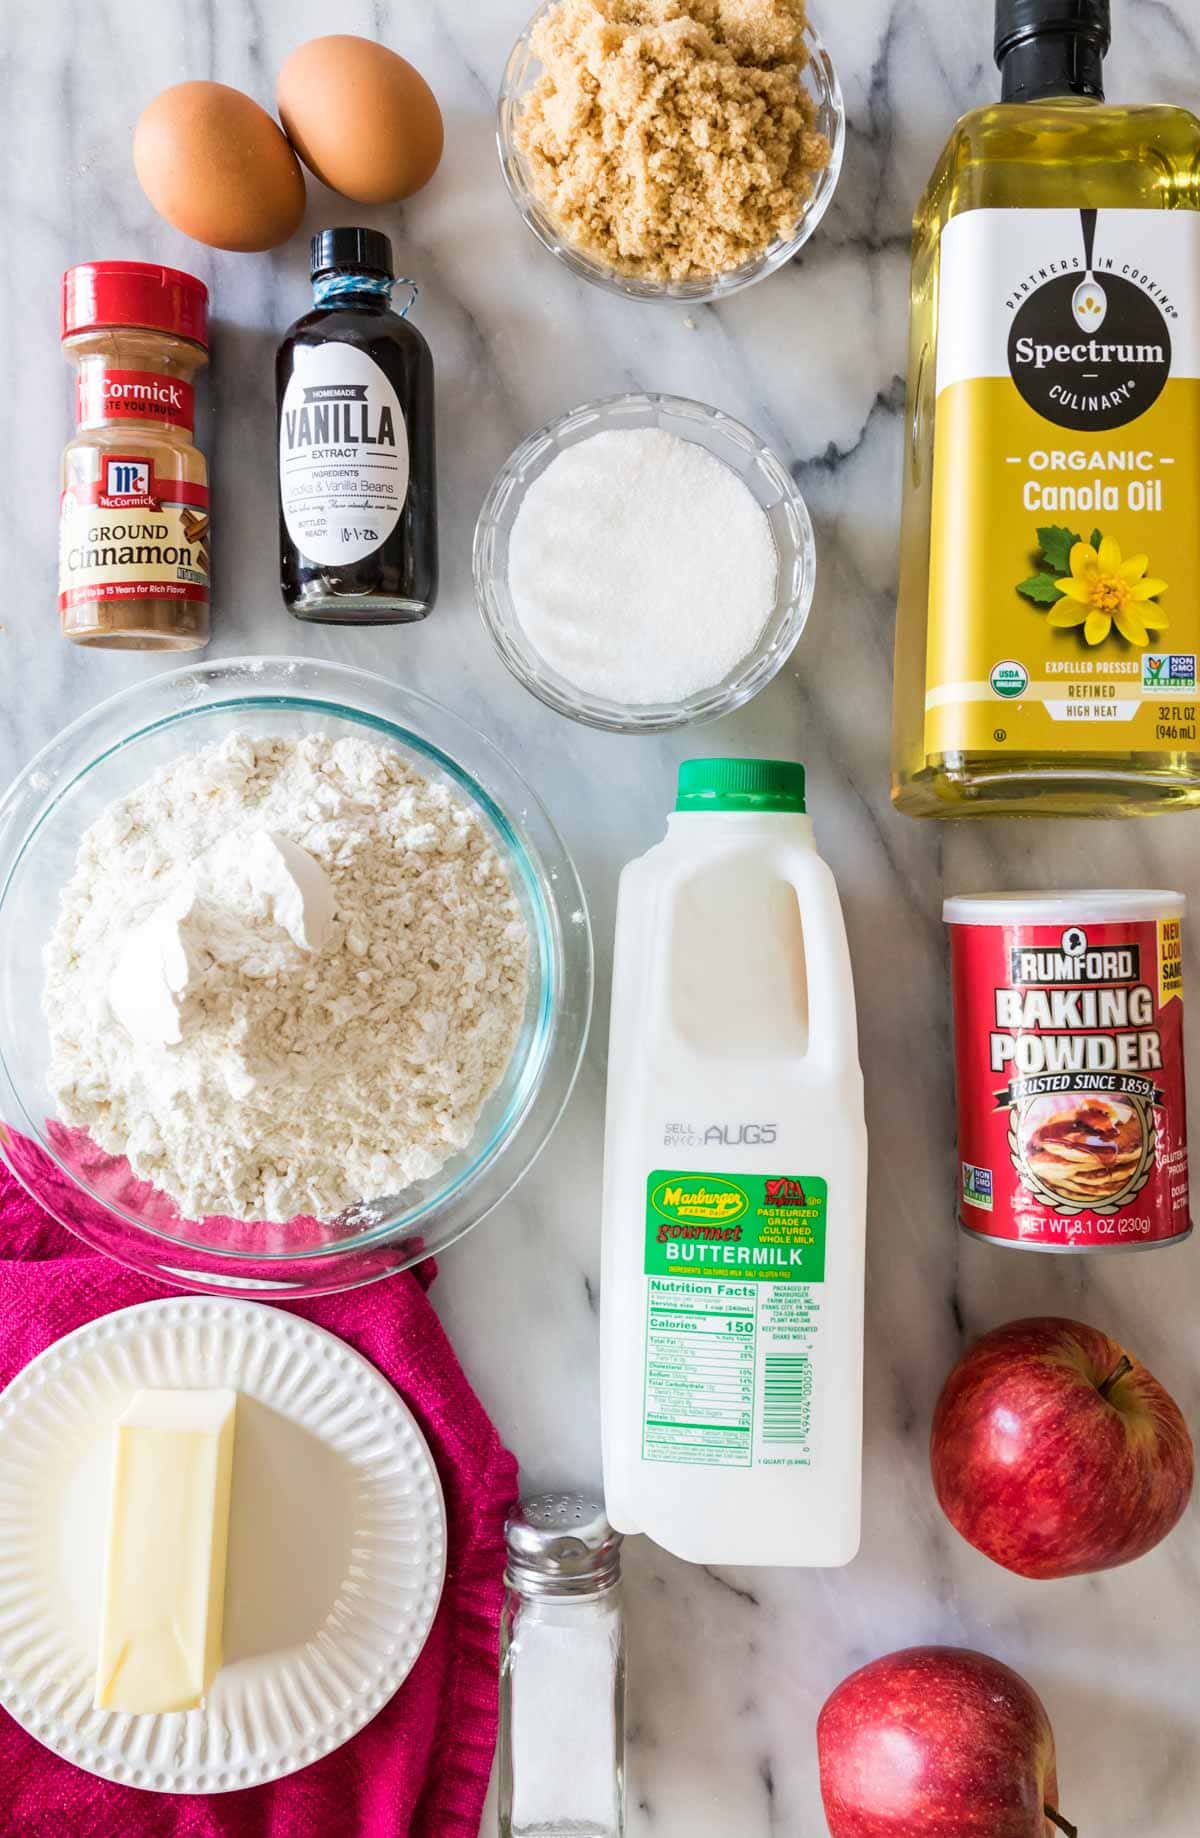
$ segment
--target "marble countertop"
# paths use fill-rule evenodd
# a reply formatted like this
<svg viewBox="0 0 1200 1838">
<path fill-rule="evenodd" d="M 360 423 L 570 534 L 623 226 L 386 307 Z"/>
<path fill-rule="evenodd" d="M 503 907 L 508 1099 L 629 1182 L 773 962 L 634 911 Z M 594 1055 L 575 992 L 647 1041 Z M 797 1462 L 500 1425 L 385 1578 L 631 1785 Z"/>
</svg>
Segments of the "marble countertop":
<svg viewBox="0 0 1200 1838">
<path fill-rule="evenodd" d="M 472 1379 L 521 1462 L 525 1486 L 599 1484 L 597 1385 L 598 1205 L 577 1204 L 580 1169 L 599 1171 L 611 930 L 618 868 L 660 837 L 678 759 L 702 746 L 803 758 L 819 841 L 839 880 L 854 957 L 871 1142 L 864 1537 L 860 1557 L 841 1573 L 693 1569 L 637 1539 L 627 1549 L 630 1690 L 629 1829 L 634 1838 L 813 1838 L 822 1830 L 813 1734 L 816 1709 L 842 1675 L 875 1653 L 924 1640 L 980 1646 L 1018 1667 L 1047 1700 L 1058 1739 L 1064 1805 L 1086 1838 L 1192 1838 L 1200 1789 L 1194 1631 L 1200 1611 L 1196 1508 L 1167 1544 L 1129 1569 L 1055 1585 L 1027 1583 L 990 1565 L 957 1538 L 934 1503 L 925 1456 L 931 1406 L 953 1358 L 976 1333 L 1024 1312 L 1073 1313 L 1128 1340 L 1200 1424 L 1200 1248 L 1077 1261 L 1002 1255 L 956 1234 L 949 1008 L 941 904 L 944 892 L 1081 884 L 1175 884 L 1200 897 L 1200 815 L 1132 825 L 919 825 L 890 810 L 887 767 L 910 211 L 955 116 L 996 94 L 986 1 L 813 0 L 845 88 L 850 128 L 842 184 L 824 226 L 796 264 L 716 309 L 631 305 L 577 282 L 535 244 L 507 201 L 493 153 L 492 93 L 526 8 L 509 0 L 121 0 L 41 0 L 8 8 L 0 164 L 9 265 L 0 301 L 0 545 L 7 579 L 0 625 L 0 779 L 6 780 L 65 720 L 166 663 L 73 650 L 55 631 L 56 465 L 69 425 L 70 376 L 57 348 L 58 275 L 67 263 L 97 256 L 151 257 L 194 270 L 211 283 L 217 319 L 209 393 L 217 571 L 213 653 L 308 653 L 375 669 L 442 700 L 494 738 L 540 790 L 581 866 L 595 926 L 600 980 L 591 1048 L 570 1110 L 535 1170 L 503 1207 L 445 1259 L 434 1297 Z M 269 100 L 282 58 L 305 37 L 336 28 L 378 37 L 410 57 L 432 82 L 447 115 L 447 155 L 434 183 L 406 207 L 366 214 L 394 237 L 402 271 L 420 279 L 419 319 L 437 361 L 444 588 L 425 626 L 342 632 L 290 622 L 276 592 L 272 354 L 284 327 L 308 305 L 305 236 L 270 258 L 202 250 L 157 221 L 132 177 L 129 134 L 139 109 L 160 87 L 187 77 L 217 77 Z M 816 522 L 819 563 L 813 616 L 789 667 L 753 705 L 701 735 L 648 740 L 591 734 L 542 708 L 506 674 L 477 621 L 468 570 L 472 524 L 490 477 L 525 433 L 585 398 L 642 387 L 695 396 L 743 418 L 792 463 Z M 1200 34 L 1188 6 L 1120 0 L 1108 70 L 1112 97 L 1200 105 Z M 363 216 L 311 183 L 306 229 Z"/>
</svg>

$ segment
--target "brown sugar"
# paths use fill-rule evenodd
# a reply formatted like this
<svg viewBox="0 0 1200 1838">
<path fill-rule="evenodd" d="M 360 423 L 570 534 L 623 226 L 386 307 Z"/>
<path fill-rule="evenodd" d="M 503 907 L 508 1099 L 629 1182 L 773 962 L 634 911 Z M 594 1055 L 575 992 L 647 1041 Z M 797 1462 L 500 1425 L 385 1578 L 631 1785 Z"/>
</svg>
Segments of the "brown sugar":
<svg viewBox="0 0 1200 1838">
<path fill-rule="evenodd" d="M 831 150 L 814 125 L 816 107 L 799 82 L 807 57 L 804 0 L 561 0 L 536 29 L 531 48 L 544 67 L 519 116 L 515 144 L 527 163 L 532 191 L 563 234 L 580 250 L 624 273 L 657 280 L 690 280 L 724 274 L 761 255 L 775 239 L 792 235 Z"/>
</svg>

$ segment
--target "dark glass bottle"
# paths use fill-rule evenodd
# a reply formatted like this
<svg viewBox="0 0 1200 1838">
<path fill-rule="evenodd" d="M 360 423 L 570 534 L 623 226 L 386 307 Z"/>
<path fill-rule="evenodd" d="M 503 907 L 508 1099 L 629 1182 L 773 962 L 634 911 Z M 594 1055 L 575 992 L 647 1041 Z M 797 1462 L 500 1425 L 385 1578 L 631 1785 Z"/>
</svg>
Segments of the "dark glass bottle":
<svg viewBox="0 0 1200 1838">
<path fill-rule="evenodd" d="M 389 238 L 368 228 L 340 228 L 321 232 L 311 240 L 311 262 L 315 307 L 289 327 L 276 359 L 282 593 L 286 605 L 298 619 L 343 624 L 405 623 L 427 617 L 436 599 L 438 572 L 433 365 L 426 340 L 389 305 L 395 279 Z"/>
</svg>

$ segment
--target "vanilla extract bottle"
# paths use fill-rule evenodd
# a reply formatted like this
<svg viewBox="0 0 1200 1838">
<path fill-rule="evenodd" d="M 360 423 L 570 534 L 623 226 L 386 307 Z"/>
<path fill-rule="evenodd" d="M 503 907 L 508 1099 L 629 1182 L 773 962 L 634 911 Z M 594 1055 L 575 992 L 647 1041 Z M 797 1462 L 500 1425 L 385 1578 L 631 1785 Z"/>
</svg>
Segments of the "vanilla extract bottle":
<svg viewBox="0 0 1200 1838">
<path fill-rule="evenodd" d="M 1116 105 L 1104 101 L 1103 61 L 1110 42 L 1109 0 L 997 0 L 995 43 L 1002 99 L 959 120 L 916 210 L 895 687 L 893 802 L 916 817 L 1016 814 L 1130 815 L 1200 806 L 1200 518 L 1200 120 L 1171 104 Z"/>
<path fill-rule="evenodd" d="M 369 625 L 412 622 L 426 617 L 436 601 L 438 570 L 433 364 L 428 344 L 405 317 L 416 297 L 415 285 L 401 313 L 390 307 L 395 281 L 391 245 L 385 234 L 364 227 L 323 230 L 311 240 L 314 309 L 291 325 L 276 359 L 280 526 L 281 588 L 286 606 L 299 619 L 328 623 Z"/>
</svg>

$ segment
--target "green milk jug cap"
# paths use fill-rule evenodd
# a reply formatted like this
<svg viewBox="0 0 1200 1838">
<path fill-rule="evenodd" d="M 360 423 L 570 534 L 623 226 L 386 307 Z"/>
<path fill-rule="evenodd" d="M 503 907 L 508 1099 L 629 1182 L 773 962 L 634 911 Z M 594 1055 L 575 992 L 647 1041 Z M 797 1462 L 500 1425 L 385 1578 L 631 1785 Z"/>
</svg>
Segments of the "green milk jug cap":
<svg viewBox="0 0 1200 1838">
<path fill-rule="evenodd" d="M 805 812 L 805 768 L 798 762 L 765 759 L 701 758 L 680 763 L 676 809 L 682 811 Z"/>
</svg>

